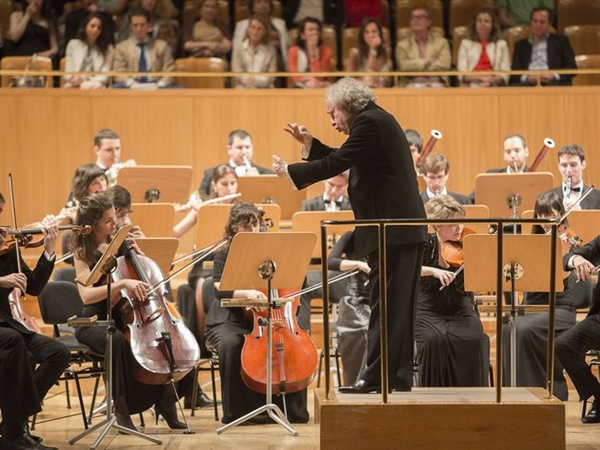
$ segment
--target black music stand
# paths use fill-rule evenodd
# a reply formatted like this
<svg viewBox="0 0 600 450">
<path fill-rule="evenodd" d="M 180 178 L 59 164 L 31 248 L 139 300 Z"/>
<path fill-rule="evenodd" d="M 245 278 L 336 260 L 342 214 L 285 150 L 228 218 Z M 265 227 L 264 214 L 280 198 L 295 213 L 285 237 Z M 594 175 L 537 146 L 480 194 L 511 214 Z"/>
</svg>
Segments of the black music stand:
<svg viewBox="0 0 600 450">
<path fill-rule="evenodd" d="M 219 286 L 219 290 L 267 289 L 269 299 L 265 305 L 268 309 L 266 324 L 267 328 L 266 395 L 266 404 L 218 429 L 217 435 L 264 412 L 276 422 L 285 428 L 294 436 L 298 435 L 297 431 L 292 427 L 279 407 L 272 402 L 272 309 L 280 306 L 278 300 L 271 297 L 271 289 L 296 287 L 301 285 L 308 266 L 316 238 L 314 233 L 289 232 L 285 233 L 247 233 L 243 232 L 236 235 L 232 240 L 227 260 Z"/>
<path fill-rule="evenodd" d="M 114 321 L 111 315 L 111 273 L 115 270 L 117 262 L 114 256 L 130 230 L 132 226 L 128 225 L 120 228 L 104 253 L 86 278 L 76 278 L 77 283 L 86 286 L 96 283 L 102 275 L 107 277 L 107 319 L 99 322 L 95 317 L 89 318 L 70 318 L 68 324 L 75 327 L 94 326 L 101 326 L 106 328 L 107 338 L 107 343 L 105 357 L 105 368 L 106 372 L 105 387 L 107 403 L 105 419 L 69 440 L 71 445 L 99 428 L 104 427 L 97 438 L 89 448 L 95 450 L 112 427 L 123 433 L 140 437 L 161 446 L 162 441 L 156 438 L 122 426 L 118 424 L 111 405 L 112 399 L 112 336 L 115 332 Z"/>
<path fill-rule="evenodd" d="M 547 267 L 551 257 L 552 236 L 546 235 L 509 235 L 503 236 L 502 254 L 503 274 L 502 292 L 512 292 L 512 299 L 508 314 L 511 336 L 510 356 L 511 366 L 511 374 L 510 387 L 516 387 L 516 322 L 519 314 L 523 314 L 526 308 L 515 304 L 516 291 L 550 292 L 551 274 Z M 471 234 L 464 238 L 464 282 L 466 291 L 496 291 L 498 270 L 497 259 L 498 237 L 494 235 Z M 554 291 L 559 292 L 563 290 L 561 249 L 560 245 L 556 245 L 556 261 L 554 279 Z M 553 313 L 555 302 L 555 297 L 550 299 L 550 320 L 552 325 L 548 335 L 554 335 Z M 502 351 L 497 351 L 497 367 L 502 368 Z M 497 331 L 497 346 L 501 346 L 501 326 Z M 502 370 L 498 369 L 497 384 L 502 385 Z M 550 380 L 550 391 L 552 385 Z M 550 371 L 548 376 L 552 376 Z"/>
</svg>

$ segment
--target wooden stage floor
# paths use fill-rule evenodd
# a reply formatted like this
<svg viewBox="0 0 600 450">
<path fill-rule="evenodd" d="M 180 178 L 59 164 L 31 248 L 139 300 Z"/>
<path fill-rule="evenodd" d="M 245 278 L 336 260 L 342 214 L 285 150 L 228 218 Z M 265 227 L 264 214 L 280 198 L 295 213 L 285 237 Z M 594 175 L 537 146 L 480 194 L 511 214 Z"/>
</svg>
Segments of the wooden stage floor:
<svg viewBox="0 0 600 450">
<path fill-rule="evenodd" d="M 319 424 L 314 423 L 313 401 L 313 389 L 309 389 L 309 406 L 311 414 L 310 424 L 293 425 L 300 435 L 293 437 L 280 425 L 251 425 L 235 427 L 218 436 L 215 430 L 221 426 L 221 422 L 215 422 L 212 409 L 206 408 L 196 411 L 195 417 L 188 416 L 190 411 L 186 410 L 188 421 L 195 434 L 185 435 L 180 432 L 172 432 L 163 421 L 156 425 L 149 411 L 144 414 L 146 426 L 142 431 L 157 437 L 163 441 L 162 445 L 157 445 L 139 438 L 123 435 L 118 435 L 112 430 L 100 444 L 99 449 L 167 449 L 171 450 L 204 449 L 218 449 L 253 450 L 278 449 L 311 450 L 320 448 L 320 437 Z M 98 436 L 97 431 L 73 445 L 69 445 L 68 441 L 83 430 L 81 416 L 76 416 L 38 424 L 34 433 L 44 437 L 44 444 L 64 449 L 82 450 L 88 448 Z M 570 450 L 590 450 L 599 448 L 600 425 L 584 425 L 580 422 L 581 404 L 577 400 L 577 393 L 571 389 L 570 396 L 571 400 L 566 403 L 566 448 Z M 76 398 L 72 397 L 73 409 L 67 410 L 64 392 L 64 383 L 59 387 L 53 388 L 45 402 L 44 411 L 39 416 L 39 420 L 51 419 L 66 414 L 76 413 Z M 410 396 L 414 399 L 431 396 L 424 391 L 415 391 L 407 394 L 393 394 Z M 91 398 L 86 396 L 86 406 L 89 406 Z M 139 424 L 138 416 L 133 416 L 134 423 Z M 448 449 L 452 448 L 450 436 Z M 204 391 L 210 392 L 209 384 Z M 95 421 L 103 420 L 100 415 Z M 511 395 L 507 390 L 507 396 Z"/>
</svg>

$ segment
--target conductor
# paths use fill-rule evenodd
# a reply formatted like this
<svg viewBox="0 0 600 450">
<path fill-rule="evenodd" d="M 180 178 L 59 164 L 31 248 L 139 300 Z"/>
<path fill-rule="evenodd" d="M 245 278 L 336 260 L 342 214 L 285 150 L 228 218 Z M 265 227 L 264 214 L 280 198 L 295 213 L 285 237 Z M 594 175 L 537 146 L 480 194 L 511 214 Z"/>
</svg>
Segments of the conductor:
<svg viewBox="0 0 600 450">
<path fill-rule="evenodd" d="M 318 181 L 330 178 L 349 169 L 349 199 L 356 219 L 385 219 L 426 218 L 418 188 L 409 145 L 402 129 L 394 117 L 376 104 L 376 96 L 365 84 L 352 78 L 343 78 L 328 88 L 325 100 L 326 109 L 334 129 L 349 136 L 339 149 L 331 148 L 312 136 L 305 126 L 290 122 L 284 129 L 302 145 L 302 157 L 307 163 L 288 164 L 274 154 L 274 171 L 281 177 L 288 177 L 297 189 L 302 189 Z M 413 326 L 418 283 L 426 231 L 424 226 L 392 226 L 387 228 L 387 289 L 388 307 L 387 312 L 389 355 L 388 373 L 390 390 L 410 391 L 412 386 L 413 354 Z M 357 227 L 354 252 L 357 258 L 368 257 L 371 313 L 368 335 L 367 365 L 354 385 L 340 388 L 341 392 L 360 393 L 381 392 L 380 314 L 379 309 L 380 293 L 379 278 L 378 235 L 376 227 Z"/>
</svg>

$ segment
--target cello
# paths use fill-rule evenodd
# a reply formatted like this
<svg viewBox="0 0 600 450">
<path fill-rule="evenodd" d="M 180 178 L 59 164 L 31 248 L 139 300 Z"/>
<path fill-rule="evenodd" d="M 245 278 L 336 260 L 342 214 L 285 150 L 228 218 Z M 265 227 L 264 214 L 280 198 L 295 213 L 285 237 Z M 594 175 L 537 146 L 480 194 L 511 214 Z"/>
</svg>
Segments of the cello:
<svg viewBox="0 0 600 450">
<path fill-rule="evenodd" d="M 112 275 L 114 281 L 125 279 L 137 279 L 152 285 L 160 285 L 160 290 L 154 290 L 142 301 L 138 301 L 132 291 L 124 288 L 121 292 L 122 297 L 115 307 L 120 314 L 126 327 L 124 334 L 129 341 L 134 358 L 134 377 L 139 381 L 146 384 L 163 384 L 170 380 L 178 381 L 193 369 L 200 357 L 200 349 L 194 336 L 174 309 L 166 304 L 165 299 L 166 290 L 161 283 L 163 279 L 161 270 L 153 260 L 137 253 L 129 242 L 125 241 L 123 245 L 125 250 L 124 255 L 117 258 L 117 269 Z"/>
</svg>

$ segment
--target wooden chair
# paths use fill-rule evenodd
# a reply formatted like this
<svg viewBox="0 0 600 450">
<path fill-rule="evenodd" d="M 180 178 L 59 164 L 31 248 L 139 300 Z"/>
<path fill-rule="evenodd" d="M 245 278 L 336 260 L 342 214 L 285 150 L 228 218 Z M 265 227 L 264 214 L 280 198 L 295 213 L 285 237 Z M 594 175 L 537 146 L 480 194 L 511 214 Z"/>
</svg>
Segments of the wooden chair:
<svg viewBox="0 0 600 450">
<path fill-rule="evenodd" d="M 493 0 L 450 0 L 449 11 L 449 24 L 448 29 L 451 31 L 457 27 L 468 26 L 476 13 L 483 8 L 494 8 L 495 4 Z"/>
<path fill-rule="evenodd" d="M 576 62 L 579 69 L 600 69 L 600 54 L 595 54 L 593 55 L 579 55 L 575 57 Z M 600 74 L 593 74 L 585 75 L 579 74 L 573 78 L 573 84 L 577 86 L 586 85 L 600 85 Z"/>
<path fill-rule="evenodd" d="M 410 12 L 417 7 L 422 7 L 427 9 L 431 15 L 432 27 L 438 27 L 443 29 L 444 24 L 443 19 L 443 6 L 441 0 L 396 0 L 396 29 L 400 28 L 409 27 L 410 23 Z"/>
<path fill-rule="evenodd" d="M 59 68 L 60 72 L 64 72 L 65 71 L 66 63 L 66 58 L 64 57 L 60 59 Z M 60 76 L 59 86 L 62 87 L 64 86 L 65 82 L 64 77 L 62 76 Z"/>
<path fill-rule="evenodd" d="M 556 5 L 556 11 L 558 19 L 558 23 L 560 32 L 563 33 L 566 27 L 574 25 L 596 25 L 600 24 L 600 2 L 597 0 L 557 0 Z"/>
<path fill-rule="evenodd" d="M 575 25 L 564 28 L 564 33 L 569 39 L 575 55 L 583 55 L 600 54 L 600 25 Z"/>
<path fill-rule="evenodd" d="M 457 65 L 457 61 L 459 48 L 461 43 L 464 38 L 468 38 L 469 34 L 469 26 L 458 26 L 452 29 L 452 64 L 455 68 Z"/>
<path fill-rule="evenodd" d="M 510 56 L 511 60 L 514 52 L 514 48 L 517 42 L 526 38 L 531 34 L 531 26 L 513 26 L 507 30 L 507 42 Z M 554 27 L 550 27 L 550 33 L 556 33 L 556 29 Z"/>
<path fill-rule="evenodd" d="M 359 27 L 346 27 L 342 32 L 342 51 L 341 58 L 346 68 L 350 50 L 354 47 L 358 47 L 359 33 Z M 390 33 L 388 28 L 382 28 L 383 34 L 383 39 L 386 46 L 390 48 Z"/>
<path fill-rule="evenodd" d="M 182 72 L 206 73 L 211 72 L 226 72 L 226 62 L 219 58 L 199 58 L 189 57 L 187 58 L 180 58 L 175 60 L 175 71 Z M 189 88 L 225 88 L 225 77 L 221 76 L 215 76 L 213 77 L 179 77 L 176 84 Z"/>
<path fill-rule="evenodd" d="M 33 61 L 31 56 L 12 56 L 10 57 L 4 57 L 0 62 L 0 69 L 5 70 L 19 70 L 23 71 L 27 70 L 27 75 L 32 76 L 34 71 L 52 71 L 52 61 L 48 58 L 39 58 Z M 0 84 L 1 87 L 13 87 L 13 77 L 8 75 L 3 75 Z M 52 75 L 44 76 L 45 80 L 45 88 L 52 88 L 53 84 Z"/>
</svg>

